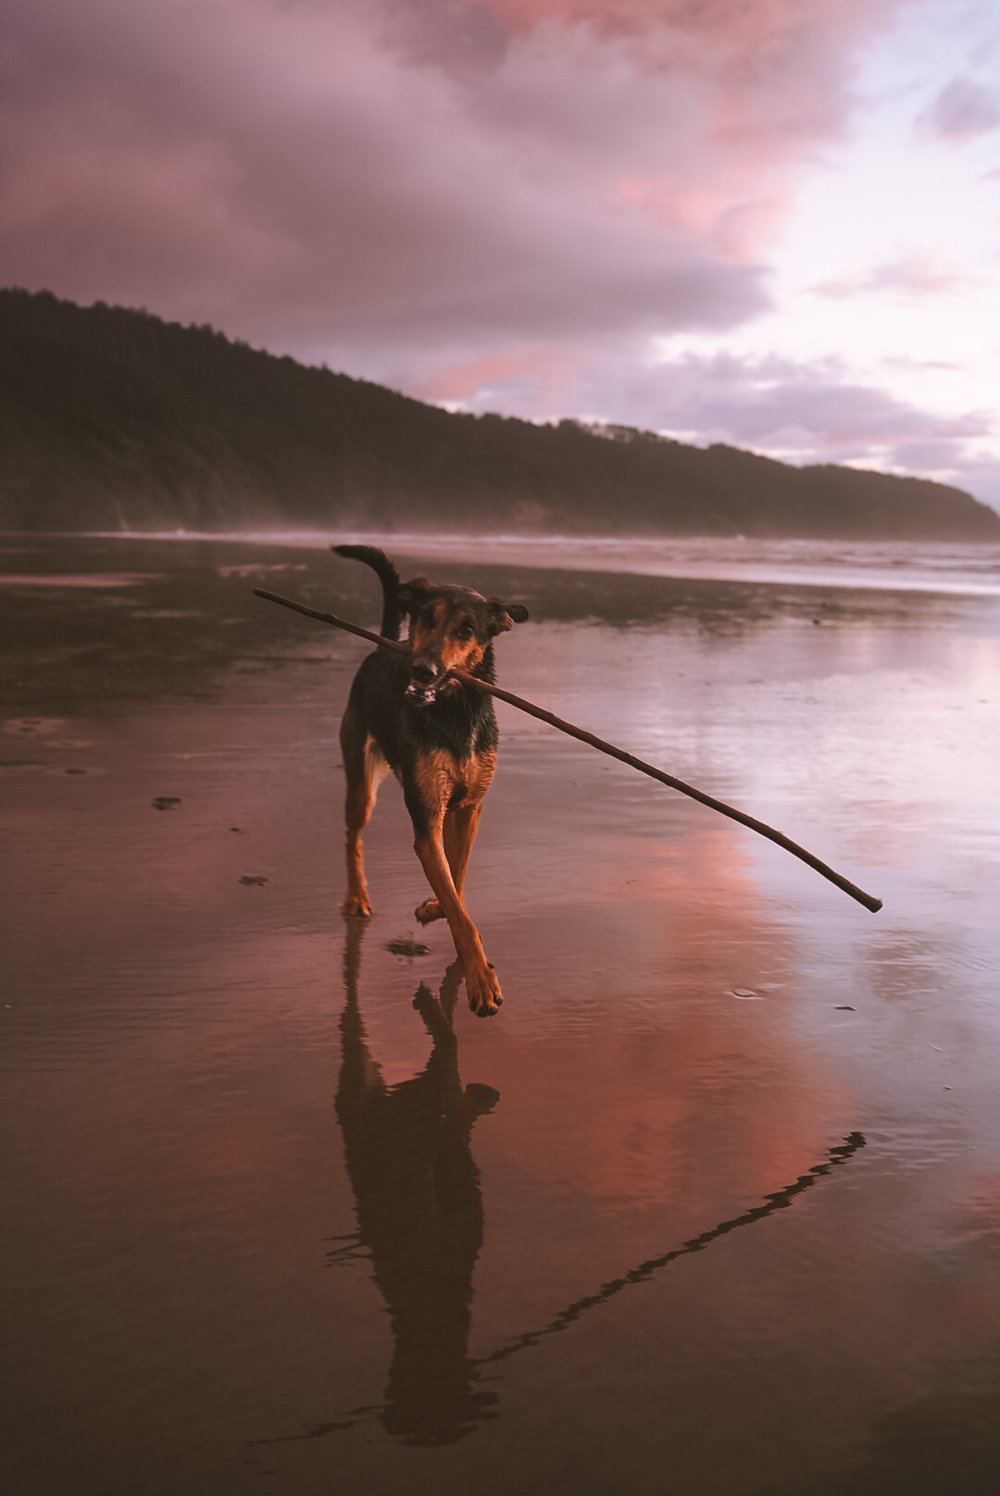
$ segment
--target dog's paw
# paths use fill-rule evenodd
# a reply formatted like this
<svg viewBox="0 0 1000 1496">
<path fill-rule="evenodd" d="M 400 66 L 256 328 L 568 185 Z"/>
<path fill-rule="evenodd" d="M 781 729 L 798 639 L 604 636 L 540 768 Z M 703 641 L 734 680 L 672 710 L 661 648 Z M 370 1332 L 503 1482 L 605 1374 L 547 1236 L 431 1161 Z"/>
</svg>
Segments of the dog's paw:
<svg viewBox="0 0 1000 1496">
<path fill-rule="evenodd" d="M 437 898 L 431 898 L 420 904 L 414 911 L 415 918 L 422 924 L 428 924 L 434 921 L 444 918 L 444 912 Z"/>
<path fill-rule="evenodd" d="M 350 894 L 346 897 L 342 905 L 342 912 L 345 916 L 370 919 L 374 913 L 367 895 Z"/>
<path fill-rule="evenodd" d="M 503 998 L 495 971 L 491 964 L 487 965 L 466 975 L 466 985 L 470 1008 L 477 1016 L 484 1017 L 493 1016 L 503 1004 Z"/>
</svg>

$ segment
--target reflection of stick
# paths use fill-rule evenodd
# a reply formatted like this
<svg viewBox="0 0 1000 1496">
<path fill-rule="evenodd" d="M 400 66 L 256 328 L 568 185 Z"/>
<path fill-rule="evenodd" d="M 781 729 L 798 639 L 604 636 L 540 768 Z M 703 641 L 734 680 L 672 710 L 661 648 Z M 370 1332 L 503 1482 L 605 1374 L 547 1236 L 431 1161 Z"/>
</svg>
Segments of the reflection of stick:
<svg viewBox="0 0 1000 1496">
<path fill-rule="evenodd" d="M 813 1166 L 793 1183 L 765 1197 L 765 1202 L 750 1209 L 741 1215 L 721 1223 L 657 1258 L 647 1260 L 620 1277 L 605 1284 L 594 1293 L 573 1303 L 538 1331 L 522 1334 L 479 1361 L 480 1366 L 507 1359 L 520 1350 L 532 1347 L 545 1337 L 558 1333 L 580 1318 L 585 1312 L 606 1302 L 627 1287 L 646 1281 L 663 1267 L 683 1256 L 699 1251 L 729 1232 L 763 1219 L 780 1209 L 789 1207 L 796 1196 L 815 1185 L 818 1179 L 830 1173 L 833 1168 L 844 1164 L 860 1149 L 867 1145 L 863 1133 L 854 1131 L 840 1144 L 829 1149 L 826 1161 Z"/>
<path fill-rule="evenodd" d="M 452 669 L 449 673 L 464 683 L 477 688 L 613 758 L 622 762 L 760 834 L 800 859 L 873 913 L 882 908 L 882 901 L 861 889 L 805 849 L 770 826 L 678 779 L 520 697 L 458 669 Z M 410 654 L 407 646 L 372 632 L 330 613 L 317 611 L 267 590 L 254 589 L 255 595 L 351 633 L 376 645 L 403 655 Z"/>
<path fill-rule="evenodd" d="M 812 1166 L 792 1183 L 764 1197 L 764 1203 L 751 1208 L 741 1215 L 722 1222 L 659 1257 L 647 1260 L 603 1286 L 594 1293 L 571 1304 L 541 1329 L 519 1335 L 489 1354 L 470 1363 L 477 1368 L 505 1361 L 520 1351 L 537 1345 L 543 1338 L 562 1332 L 589 1310 L 605 1303 L 627 1287 L 647 1281 L 662 1268 L 684 1256 L 700 1251 L 730 1232 L 755 1223 L 792 1204 L 796 1197 L 812 1187 L 835 1168 L 843 1165 L 867 1144 L 865 1135 L 855 1130 L 840 1144 L 830 1148 L 825 1161 Z M 248 1445 L 265 1445 L 317 1438 L 352 1427 L 369 1413 L 381 1409 L 361 1408 L 343 1420 L 307 1426 L 301 1434 L 249 1440 Z"/>
</svg>

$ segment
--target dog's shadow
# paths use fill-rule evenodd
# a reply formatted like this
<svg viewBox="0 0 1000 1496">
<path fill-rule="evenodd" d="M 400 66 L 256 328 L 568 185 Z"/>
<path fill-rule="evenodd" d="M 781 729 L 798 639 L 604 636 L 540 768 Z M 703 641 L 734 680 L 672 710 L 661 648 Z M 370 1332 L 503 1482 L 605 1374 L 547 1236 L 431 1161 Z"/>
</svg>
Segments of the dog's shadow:
<svg viewBox="0 0 1000 1496">
<path fill-rule="evenodd" d="M 500 1093 L 485 1085 L 462 1086 L 452 1015 L 464 973 L 457 960 L 447 969 L 437 998 L 421 983 L 413 1002 L 433 1043 L 427 1063 L 413 1078 L 389 1087 L 369 1047 L 359 996 L 361 945 L 367 925 L 350 919 L 347 924 L 344 964 L 345 1004 L 341 1018 L 342 1056 L 335 1108 L 343 1136 L 346 1169 L 355 1195 L 358 1229 L 355 1243 L 370 1255 L 374 1278 L 389 1311 L 394 1345 L 381 1419 L 388 1433 L 412 1444 L 445 1444 L 462 1437 L 490 1412 L 496 1396 L 471 1384 L 474 1368 L 467 1351 L 471 1312 L 473 1269 L 483 1242 L 483 1208 L 479 1173 L 471 1152 L 471 1133 L 476 1120 L 493 1109 Z"/>
</svg>

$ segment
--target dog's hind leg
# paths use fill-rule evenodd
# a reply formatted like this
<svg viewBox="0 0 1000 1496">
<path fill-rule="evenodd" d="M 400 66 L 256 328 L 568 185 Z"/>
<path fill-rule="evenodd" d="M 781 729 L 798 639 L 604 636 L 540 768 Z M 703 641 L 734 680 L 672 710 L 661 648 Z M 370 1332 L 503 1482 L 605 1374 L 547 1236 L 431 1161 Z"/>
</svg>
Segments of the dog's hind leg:
<svg viewBox="0 0 1000 1496">
<path fill-rule="evenodd" d="M 388 765 L 349 708 L 341 727 L 341 741 L 347 785 L 345 812 L 347 855 L 347 891 L 342 907 L 346 915 L 367 918 L 373 914 L 365 877 L 362 833 L 369 820 L 375 804 L 378 788 L 388 769 Z"/>
</svg>

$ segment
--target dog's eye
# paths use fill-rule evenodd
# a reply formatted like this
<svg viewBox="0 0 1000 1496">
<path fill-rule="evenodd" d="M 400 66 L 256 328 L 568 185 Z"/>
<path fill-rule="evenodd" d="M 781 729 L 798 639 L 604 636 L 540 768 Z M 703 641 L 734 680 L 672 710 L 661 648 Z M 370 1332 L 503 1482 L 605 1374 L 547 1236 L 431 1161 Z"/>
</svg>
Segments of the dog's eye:
<svg viewBox="0 0 1000 1496">
<path fill-rule="evenodd" d="M 464 623 L 457 629 L 457 637 L 461 642 L 466 642 L 474 636 L 474 629 L 472 625 L 468 623 Z"/>
</svg>

